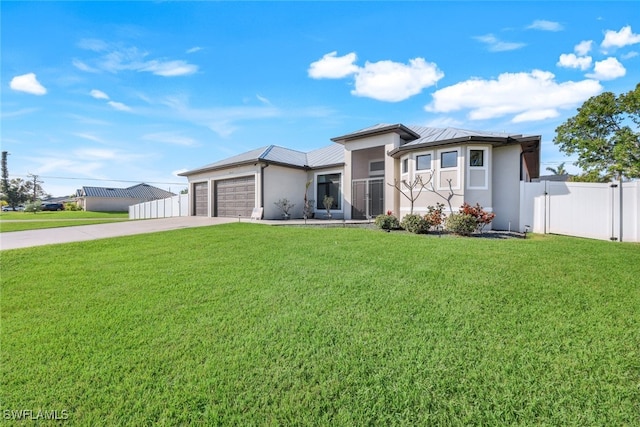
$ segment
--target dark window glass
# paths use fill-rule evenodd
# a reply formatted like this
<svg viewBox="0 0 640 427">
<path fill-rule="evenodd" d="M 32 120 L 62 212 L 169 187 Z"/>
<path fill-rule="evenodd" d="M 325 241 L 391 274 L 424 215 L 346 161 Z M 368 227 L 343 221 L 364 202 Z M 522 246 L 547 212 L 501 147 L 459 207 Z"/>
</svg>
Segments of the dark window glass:
<svg viewBox="0 0 640 427">
<path fill-rule="evenodd" d="M 408 173 L 408 159 L 403 159 L 402 162 L 402 172 L 403 174 Z"/>
<path fill-rule="evenodd" d="M 430 170 L 431 168 L 431 156 L 430 154 L 428 155 L 421 155 L 417 156 L 416 161 L 416 170 Z"/>
<path fill-rule="evenodd" d="M 317 180 L 317 209 L 325 210 L 324 201 L 325 195 L 328 196 L 333 197 L 333 203 L 331 209 L 340 209 L 341 204 L 340 187 L 341 173 L 334 174 L 318 175 Z"/>
<path fill-rule="evenodd" d="M 483 155 L 484 151 L 482 150 L 470 150 L 470 160 L 469 165 L 473 167 L 477 167 L 485 165 L 484 164 L 483 159 Z"/>
<path fill-rule="evenodd" d="M 445 152 L 441 153 L 441 168 L 447 168 L 456 167 L 457 165 L 457 151 L 452 151 L 448 152 Z"/>
</svg>

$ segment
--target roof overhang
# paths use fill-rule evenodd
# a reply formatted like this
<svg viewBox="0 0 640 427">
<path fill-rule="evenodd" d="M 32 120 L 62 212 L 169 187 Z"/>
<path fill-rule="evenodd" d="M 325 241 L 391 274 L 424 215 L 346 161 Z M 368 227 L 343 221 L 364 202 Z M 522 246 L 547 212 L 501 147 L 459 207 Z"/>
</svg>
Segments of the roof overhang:
<svg viewBox="0 0 640 427">
<path fill-rule="evenodd" d="M 404 153 L 421 149 L 439 147 L 457 144 L 482 144 L 496 146 L 500 146 L 518 144 L 524 144 L 530 141 L 540 141 L 540 136 L 533 136 L 511 135 L 506 137 L 486 136 L 470 136 L 437 141 L 433 141 L 417 144 L 406 144 L 392 150 L 387 153 L 390 157 L 396 158 L 400 157 Z"/>
<path fill-rule="evenodd" d="M 404 141 L 412 141 L 420 138 L 420 135 L 402 124 L 395 124 L 377 128 L 369 129 L 337 137 L 331 138 L 331 141 L 342 144 L 350 141 L 393 132 L 398 134 Z"/>
</svg>

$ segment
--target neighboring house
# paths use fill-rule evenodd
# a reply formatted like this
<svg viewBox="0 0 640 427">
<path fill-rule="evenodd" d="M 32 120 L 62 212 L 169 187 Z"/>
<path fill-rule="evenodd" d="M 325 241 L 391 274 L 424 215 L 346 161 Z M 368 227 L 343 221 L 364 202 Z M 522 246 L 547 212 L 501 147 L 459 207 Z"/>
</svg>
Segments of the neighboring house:
<svg viewBox="0 0 640 427">
<path fill-rule="evenodd" d="M 131 187 L 125 188 L 89 187 L 86 186 L 76 191 L 76 202 L 84 211 L 120 212 L 128 211 L 130 205 L 158 199 L 162 199 L 174 196 L 175 194 L 165 190 L 143 183 Z"/>
<path fill-rule="evenodd" d="M 264 219 L 278 219 L 282 214 L 274 204 L 279 198 L 286 198 L 296 204 L 291 213 L 293 217 L 302 217 L 306 182 L 312 181 L 306 196 L 314 202 L 316 217 L 324 217 L 325 211 L 322 202 L 326 194 L 335 199 L 331 212 L 333 218 L 364 219 L 389 211 L 401 217 L 410 212 L 410 201 L 393 187 L 396 182 L 408 195 L 409 191 L 401 182 L 411 183 L 419 176 L 427 185 L 414 202 L 414 213 L 426 213 L 428 207 L 442 202 L 448 212 L 448 198 L 454 211 L 465 202 L 472 204 L 480 203 L 485 209 L 496 213 L 493 227 L 497 229 L 521 229 L 525 224 L 519 224 L 521 181 L 529 181 L 539 177 L 540 136 L 471 131 L 449 128 L 443 129 L 397 124 L 381 124 L 331 139 L 335 144 L 306 153 L 276 146 L 264 147 L 180 174 L 188 178 L 193 215 L 212 216 L 250 216 L 254 207 L 264 207 Z"/>
</svg>

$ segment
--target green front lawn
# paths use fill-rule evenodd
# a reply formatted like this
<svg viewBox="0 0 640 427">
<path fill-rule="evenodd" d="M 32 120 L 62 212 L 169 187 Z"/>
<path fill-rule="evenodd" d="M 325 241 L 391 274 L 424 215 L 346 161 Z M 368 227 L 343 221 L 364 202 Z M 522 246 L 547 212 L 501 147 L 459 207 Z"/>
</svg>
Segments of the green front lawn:
<svg viewBox="0 0 640 427">
<path fill-rule="evenodd" d="M 236 223 L 218 226 L 2 252 L 0 401 L 4 410 L 67 410 L 70 424 L 89 425 L 210 424 L 221 425 L 640 425 L 640 246 L 554 236 L 533 236 L 528 239 L 439 238 L 362 229 L 277 227 Z"/>
<path fill-rule="evenodd" d="M 71 226 L 97 224 L 128 220 L 128 212 L 96 212 L 74 211 L 42 211 L 37 213 L 19 212 L 4 212 L 0 213 L 0 232 L 21 231 L 36 229 L 64 227 Z"/>
</svg>

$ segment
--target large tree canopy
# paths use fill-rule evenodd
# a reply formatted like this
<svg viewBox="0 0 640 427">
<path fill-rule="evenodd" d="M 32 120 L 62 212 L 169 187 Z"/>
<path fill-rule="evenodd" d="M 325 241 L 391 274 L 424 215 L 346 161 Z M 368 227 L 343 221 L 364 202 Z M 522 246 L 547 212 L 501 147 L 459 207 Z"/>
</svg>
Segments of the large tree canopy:
<svg viewBox="0 0 640 427">
<path fill-rule="evenodd" d="M 576 165 L 582 168 L 586 173 L 591 175 L 610 178 L 622 176 L 629 178 L 640 178 L 640 84 L 633 90 L 618 96 L 610 92 L 606 92 L 588 99 L 578 110 L 578 114 L 570 118 L 556 129 L 556 136 L 553 142 L 559 146 L 560 150 L 569 155 L 578 154 Z"/>
</svg>

